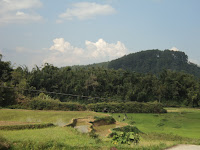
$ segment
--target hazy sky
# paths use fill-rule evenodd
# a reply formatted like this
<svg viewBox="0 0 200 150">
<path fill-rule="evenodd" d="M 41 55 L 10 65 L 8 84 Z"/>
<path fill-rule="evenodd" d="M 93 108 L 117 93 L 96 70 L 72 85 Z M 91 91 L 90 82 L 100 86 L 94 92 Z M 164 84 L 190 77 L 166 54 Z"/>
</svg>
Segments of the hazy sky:
<svg viewBox="0 0 200 150">
<path fill-rule="evenodd" d="M 31 67 L 35 65 L 41 65 L 47 62 L 56 66 L 63 66 L 89 64 L 112 60 L 127 54 L 150 49 L 161 49 L 159 50 L 170 49 L 179 50 L 184 52 L 189 56 L 189 60 L 200 65 L 200 0 L 89 0 L 83 1 L 79 0 L 0 0 L 0 53 L 4 54 L 3 60 L 10 60 L 15 66 L 24 65 Z"/>
</svg>

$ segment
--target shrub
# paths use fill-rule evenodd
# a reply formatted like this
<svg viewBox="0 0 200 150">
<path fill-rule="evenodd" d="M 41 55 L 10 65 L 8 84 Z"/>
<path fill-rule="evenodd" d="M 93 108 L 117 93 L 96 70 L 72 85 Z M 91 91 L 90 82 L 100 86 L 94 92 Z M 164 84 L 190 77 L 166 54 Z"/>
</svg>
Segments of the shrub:
<svg viewBox="0 0 200 150">
<path fill-rule="evenodd" d="M 113 124 L 117 121 L 112 117 L 111 116 L 101 117 L 96 117 L 95 115 L 95 122 L 94 120 L 93 124 L 99 124 L 102 125 L 100 124 L 106 125 Z"/>
<path fill-rule="evenodd" d="M 44 110 L 56 110 L 73 111 L 82 111 L 86 110 L 86 109 L 85 105 L 80 104 L 76 103 L 64 102 L 60 102 L 59 100 L 55 100 L 49 97 L 43 98 L 41 98 L 45 96 L 44 95 L 40 96 L 34 98 L 27 103 L 27 107 L 31 108 L 29 109 Z"/>
<path fill-rule="evenodd" d="M 166 113 L 167 111 L 163 108 L 162 104 L 158 103 L 148 103 L 132 102 L 128 102 L 126 103 L 104 103 L 88 104 L 87 107 L 90 110 L 98 112 L 104 112 L 106 110 L 107 112 L 114 113 Z"/>
<path fill-rule="evenodd" d="M 133 132 L 139 134 L 140 133 L 144 133 L 137 128 L 138 127 L 128 125 L 126 126 L 112 129 L 114 130 L 112 131 L 116 131 L 127 132 Z"/>
<path fill-rule="evenodd" d="M 110 141 L 114 144 L 129 144 L 129 145 L 133 143 L 136 144 L 138 144 L 140 140 L 140 138 L 139 134 L 137 134 L 133 132 L 115 132 L 114 136 L 112 137 L 112 141 Z"/>
<path fill-rule="evenodd" d="M 16 104 L 17 105 L 13 105 L 7 106 L 7 108 L 14 109 L 24 109 L 28 108 L 24 105 Z"/>
</svg>

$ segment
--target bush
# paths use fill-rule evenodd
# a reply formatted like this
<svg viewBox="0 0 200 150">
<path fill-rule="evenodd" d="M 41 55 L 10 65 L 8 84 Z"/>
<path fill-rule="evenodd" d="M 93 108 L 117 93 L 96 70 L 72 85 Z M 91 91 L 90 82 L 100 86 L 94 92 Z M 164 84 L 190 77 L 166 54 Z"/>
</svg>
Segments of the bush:
<svg viewBox="0 0 200 150">
<path fill-rule="evenodd" d="M 13 105 L 7 106 L 7 108 L 12 109 L 26 109 L 27 107 L 23 105 L 19 104 L 15 104 L 17 105 Z"/>
<path fill-rule="evenodd" d="M 133 132 L 139 134 L 140 133 L 144 133 L 140 131 L 137 127 L 128 125 L 126 126 L 112 129 L 114 130 L 112 131 L 116 131 L 127 132 Z"/>
<path fill-rule="evenodd" d="M 129 144 L 129 145 L 133 143 L 136 144 L 138 144 L 140 140 L 140 136 L 136 133 L 132 132 L 115 132 L 114 136 L 112 137 L 112 141 L 110 141 L 114 144 Z"/>
<path fill-rule="evenodd" d="M 31 109 L 40 110 L 56 110 L 73 111 L 82 111 L 86 110 L 86 109 L 85 105 L 80 104 L 76 103 L 62 102 L 58 101 L 60 100 L 55 100 L 51 98 L 48 96 L 45 97 L 42 93 L 42 95 L 40 94 L 39 96 L 34 98 L 27 103 L 27 107 Z"/>
<path fill-rule="evenodd" d="M 105 125 L 114 124 L 116 121 L 113 117 L 109 116 L 105 117 L 95 117 L 95 121 L 92 123 L 95 125 Z"/>
<path fill-rule="evenodd" d="M 163 108 L 162 104 L 158 103 L 148 103 L 132 102 L 128 102 L 126 103 L 104 103 L 88 104 L 87 107 L 90 110 L 98 112 L 104 112 L 106 110 L 107 112 L 114 113 L 166 113 L 167 111 Z"/>
</svg>

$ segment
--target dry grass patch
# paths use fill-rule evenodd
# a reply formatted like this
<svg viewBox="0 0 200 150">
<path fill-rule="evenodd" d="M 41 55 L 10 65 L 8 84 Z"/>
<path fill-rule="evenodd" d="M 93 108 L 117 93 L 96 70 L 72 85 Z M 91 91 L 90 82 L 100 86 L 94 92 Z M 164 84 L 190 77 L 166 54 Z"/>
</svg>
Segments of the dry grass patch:
<svg viewBox="0 0 200 150">
<path fill-rule="evenodd" d="M 38 124 L 34 122 L 25 122 L 11 121 L 0 121 L 0 126 L 4 126 L 17 125 L 21 125 L 34 124 Z"/>
<path fill-rule="evenodd" d="M 83 118 L 77 119 L 77 121 L 76 126 L 87 125 L 91 125 L 91 123 L 89 123 L 94 121 L 94 117 L 92 116 L 88 116 L 87 118 Z"/>
<path fill-rule="evenodd" d="M 107 137 L 110 133 L 112 133 L 111 129 L 121 127 L 128 125 L 127 123 L 117 122 L 114 124 L 109 125 L 95 126 L 94 128 L 97 134 L 98 134 L 103 137 Z"/>
</svg>

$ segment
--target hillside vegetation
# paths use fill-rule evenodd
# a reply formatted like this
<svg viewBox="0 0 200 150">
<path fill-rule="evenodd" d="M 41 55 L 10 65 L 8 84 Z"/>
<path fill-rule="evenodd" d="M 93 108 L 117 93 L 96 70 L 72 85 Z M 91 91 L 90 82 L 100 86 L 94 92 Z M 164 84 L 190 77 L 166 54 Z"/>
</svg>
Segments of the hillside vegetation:
<svg viewBox="0 0 200 150">
<path fill-rule="evenodd" d="M 0 61 L 1 72 L 0 77 L 0 107 L 6 107 L 10 105 L 20 105 L 26 103 L 31 100 L 41 100 L 41 108 L 49 102 L 49 104 L 56 104 L 58 108 L 65 105 L 58 102 L 77 102 L 83 104 L 97 103 L 107 102 L 105 103 L 114 102 L 153 102 L 157 101 L 162 103 L 166 106 L 187 106 L 198 107 L 200 102 L 200 82 L 199 78 L 187 73 L 168 70 L 164 70 L 157 75 L 151 74 L 144 74 L 130 71 L 126 71 L 121 69 L 117 70 L 109 69 L 98 67 L 73 69 L 70 67 L 59 68 L 49 64 L 45 64 L 42 68 L 36 67 L 29 71 L 27 67 L 19 67 L 15 69 L 12 68 L 9 62 Z M 40 95 L 38 98 L 38 94 L 48 92 L 44 96 Z M 78 104 L 74 107 L 80 108 Z"/>
<path fill-rule="evenodd" d="M 155 50 L 146 50 L 148 51 L 143 51 L 135 53 L 130 54 L 112 61 L 108 63 L 108 68 L 118 69 L 122 69 L 132 71 L 143 73 L 152 73 L 157 74 L 164 70 L 165 69 L 169 69 L 173 71 L 183 71 L 187 73 L 194 74 L 192 75 L 199 76 L 200 74 L 200 67 L 188 61 L 188 56 L 183 52 L 179 51 L 163 50 L 165 51 Z"/>
</svg>

